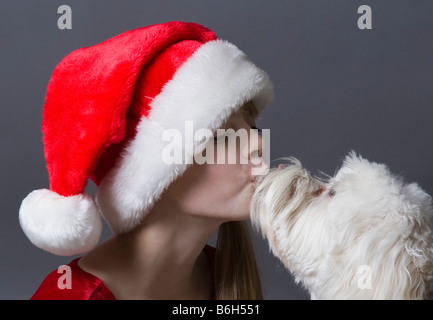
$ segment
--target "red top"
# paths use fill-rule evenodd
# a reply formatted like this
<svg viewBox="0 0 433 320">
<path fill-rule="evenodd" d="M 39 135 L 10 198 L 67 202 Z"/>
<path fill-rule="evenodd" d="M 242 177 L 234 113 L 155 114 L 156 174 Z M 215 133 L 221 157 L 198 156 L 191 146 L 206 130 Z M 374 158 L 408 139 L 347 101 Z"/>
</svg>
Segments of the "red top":
<svg viewBox="0 0 433 320">
<path fill-rule="evenodd" d="M 67 265 L 71 268 L 71 288 L 61 288 L 57 283 L 64 284 L 63 279 L 60 279 L 65 273 L 57 269 L 51 272 L 44 280 L 30 300 L 117 300 L 113 294 L 103 282 L 101 279 L 85 271 L 79 267 L 78 262 L 80 258 L 76 258 Z M 215 254 L 215 248 L 208 245 L 206 245 L 203 250 L 207 255 L 209 259 L 211 272 L 211 299 L 215 299 L 214 280 L 213 274 Z"/>
</svg>

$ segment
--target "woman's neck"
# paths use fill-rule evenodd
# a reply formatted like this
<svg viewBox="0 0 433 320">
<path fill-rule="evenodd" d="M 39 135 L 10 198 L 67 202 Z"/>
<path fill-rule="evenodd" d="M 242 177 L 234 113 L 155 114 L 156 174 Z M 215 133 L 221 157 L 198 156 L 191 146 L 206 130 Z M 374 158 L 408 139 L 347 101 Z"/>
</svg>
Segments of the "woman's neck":
<svg viewBox="0 0 433 320">
<path fill-rule="evenodd" d="M 127 234 L 115 236 L 79 260 L 80 267 L 101 279 L 113 293 L 117 299 L 204 299 L 209 298 L 210 288 L 210 272 L 208 260 L 203 251 L 204 246 L 220 224 L 207 218 L 194 217 L 184 213 L 168 201 L 159 201 L 143 223 L 133 231 Z"/>
</svg>

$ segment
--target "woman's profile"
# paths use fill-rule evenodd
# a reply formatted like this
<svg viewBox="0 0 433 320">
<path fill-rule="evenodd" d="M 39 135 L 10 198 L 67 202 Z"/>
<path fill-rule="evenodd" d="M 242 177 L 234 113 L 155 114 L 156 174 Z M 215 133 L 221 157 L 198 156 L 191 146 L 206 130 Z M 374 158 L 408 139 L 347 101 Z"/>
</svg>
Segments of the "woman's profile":
<svg viewBox="0 0 433 320">
<path fill-rule="evenodd" d="M 59 274 L 54 270 L 44 281 L 31 299 L 262 299 L 262 292 L 255 257 L 245 222 L 249 217 L 250 202 L 255 186 L 254 168 L 266 169 L 266 163 L 259 160 L 264 146 L 256 127 L 256 120 L 272 101 L 274 88 L 266 73 L 252 63 L 244 53 L 232 44 L 218 38 L 214 32 L 198 24 L 174 21 L 128 31 L 98 44 L 73 51 L 58 64 L 50 79 L 43 111 L 42 131 L 50 188 L 32 191 L 23 201 L 20 208 L 20 223 L 29 240 L 43 250 L 62 256 L 83 255 L 69 263 L 72 276 L 72 288 L 58 288 Z M 194 157 L 207 151 L 202 147 L 208 144 L 221 145 L 228 151 L 227 139 L 218 135 L 218 129 L 246 130 L 250 143 L 235 145 L 236 162 L 197 163 Z M 102 225 L 101 215 L 113 230 L 115 236 L 99 245 Z M 166 162 L 164 156 L 168 142 L 174 151 L 182 154 L 182 162 Z M 189 139 L 184 130 L 186 123 L 193 123 L 195 135 L 206 130 L 201 139 Z M 89 178 L 97 185 L 96 198 L 84 192 Z M 167 130 L 177 130 L 181 138 L 168 141 L 163 138 Z M 210 247 L 207 242 L 218 229 L 217 248 Z M 218 153 L 203 155 L 218 160 Z"/>
</svg>

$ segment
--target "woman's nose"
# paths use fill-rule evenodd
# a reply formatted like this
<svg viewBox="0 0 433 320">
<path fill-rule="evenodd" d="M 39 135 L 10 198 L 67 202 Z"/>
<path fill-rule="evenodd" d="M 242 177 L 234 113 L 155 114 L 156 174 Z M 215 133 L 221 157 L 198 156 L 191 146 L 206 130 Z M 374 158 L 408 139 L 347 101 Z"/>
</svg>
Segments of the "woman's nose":
<svg viewBox="0 0 433 320">
<path fill-rule="evenodd" d="M 249 145 L 248 155 L 249 161 L 252 165 L 252 175 L 259 175 L 266 174 L 269 170 L 269 166 L 265 158 L 263 157 L 264 151 L 267 146 L 262 136 L 258 134 L 257 130 L 250 130 Z"/>
</svg>

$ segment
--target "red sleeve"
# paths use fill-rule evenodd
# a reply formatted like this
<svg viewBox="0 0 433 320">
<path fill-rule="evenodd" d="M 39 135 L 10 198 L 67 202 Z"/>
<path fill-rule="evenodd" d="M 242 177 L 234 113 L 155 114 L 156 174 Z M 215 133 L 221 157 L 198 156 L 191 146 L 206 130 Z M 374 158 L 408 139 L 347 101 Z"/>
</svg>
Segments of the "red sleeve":
<svg viewBox="0 0 433 320">
<path fill-rule="evenodd" d="M 70 267 L 71 282 L 70 280 L 71 288 L 60 288 L 58 282 L 62 282 L 61 277 L 65 275 L 63 271 L 58 272 L 59 269 L 52 271 L 44 280 L 31 298 L 31 300 L 116 300 L 113 294 L 105 285 L 102 280 L 89 273 L 86 272 L 78 266 L 79 257 L 67 265 Z M 211 275 L 211 299 L 215 299 L 214 275 L 214 265 L 216 248 L 206 245 L 204 250 L 208 257 L 210 263 Z"/>
<path fill-rule="evenodd" d="M 79 267 L 77 263 L 79 259 L 79 257 L 67 265 L 70 267 L 70 288 L 61 288 L 58 283 L 60 278 L 60 284 L 64 283 L 61 278 L 62 276 L 66 276 L 66 272 L 58 271 L 59 269 L 52 271 L 44 280 L 30 300 L 115 300 L 114 296 L 111 292 L 100 279 L 86 272 Z"/>
</svg>

